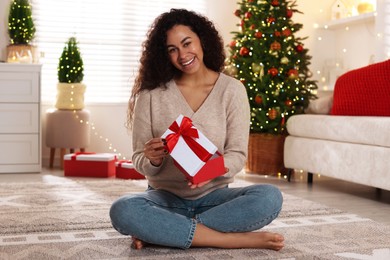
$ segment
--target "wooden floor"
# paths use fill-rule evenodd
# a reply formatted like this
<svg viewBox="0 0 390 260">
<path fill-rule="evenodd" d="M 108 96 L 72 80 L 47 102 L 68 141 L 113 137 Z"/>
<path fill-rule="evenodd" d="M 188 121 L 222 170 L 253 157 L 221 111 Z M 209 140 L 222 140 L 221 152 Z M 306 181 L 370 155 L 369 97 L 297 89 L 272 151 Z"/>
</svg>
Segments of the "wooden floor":
<svg viewBox="0 0 390 260">
<path fill-rule="evenodd" d="M 380 192 L 374 188 L 333 179 L 321 176 L 314 175 L 312 185 L 308 185 L 306 181 L 307 174 L 302 172 L 296 172 L 290 183 L 282 176 L 279 177 L 259 175 L 247 173 L 240 174 L 236 177 L 254 183 L 268 183 L 273 184 L 280 188 L 283 192 L 320 203 L 332 207 L 336 208 L 365 217 L 372 219 L 378 222 L 390 225 L 390 191 L 383 190 Z M 52 170 L 45 167 L 41 173 L 13 174 L 0 174 L 0 182 L 43 181 L 47 179 L 51 179 L 63 176 L 63 172 L 59 169 Z"/>
</svg>

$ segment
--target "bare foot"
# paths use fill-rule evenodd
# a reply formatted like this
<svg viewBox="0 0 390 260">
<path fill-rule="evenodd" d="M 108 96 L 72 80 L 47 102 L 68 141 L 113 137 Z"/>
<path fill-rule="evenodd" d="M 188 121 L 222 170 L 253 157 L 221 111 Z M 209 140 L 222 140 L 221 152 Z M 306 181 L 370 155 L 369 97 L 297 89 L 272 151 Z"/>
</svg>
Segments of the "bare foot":
<svg viewBox="0 0 390 260">
<path fill-rule="evenodd" d="M 224 233 L 213 230 L 203 225 L 198 223 L 197 226 L 192 243 L 192 247 L 206 247 L 229 248 L 253 248 L 264 249 L 281 250 L 284 246 L 284 238 L 281 234 L 268 232 L 255 232 L 233 233 Z"/>
<path fill-rule="evenodd" d="M 265 232 L 254 232 L 255 234 L 257 233 L 259 237 L 258 238 L 259 246 L 261 246 L 260 248 L 276 250 L 277 251 L 281 250 L 284 246 L 284 237 L 281 235 L 277 233 Z"/>
<path fill-rule="evenodd" d="M 143 242 L 145 241 L 140 240 L 135 237 L 132 237 L 132 243 L 131 247 L 138 250 L 142 249 L 143 247 L 147 245 L 147 243 Z"/>
</svg>

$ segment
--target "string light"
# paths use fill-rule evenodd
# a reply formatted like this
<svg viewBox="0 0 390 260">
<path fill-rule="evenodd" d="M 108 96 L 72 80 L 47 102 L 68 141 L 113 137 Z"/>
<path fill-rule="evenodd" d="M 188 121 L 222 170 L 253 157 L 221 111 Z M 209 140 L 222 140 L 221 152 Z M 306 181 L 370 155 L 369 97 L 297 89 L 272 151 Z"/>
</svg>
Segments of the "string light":
<svg viewBox="0 0 390 260">
<path fill-rule="evenodd" d="M 73 118 L 81 124 L 85 124 L 85 125 L 89 126 L 93 133 L 92 135 L 98 137 L 98 139 L 103 140 L 107 145 L 107 149 L 117 155 L 118 159 L 123 160 L 127 160 L 127 158 L 120 152 L 119 152 L 117 148 L 115 148 L 109 138 L 102 135 L 99 132 L 96 128 L 95 124 L 93 122 L 86 120 L 85 122 L 83 119 L 79 119 L 79 115 L 77 114 L 78 110 L 74 109 L 72 110 L 74 118 L 73 116 Z M 76 99 L 73 98 L 74 92 L 75 91 L 71 91 L 71 93 L 70 102 L 72 107 L 75 107 L 75 104 L 72 102 Z M 74 85 L 72 85 L 72 88 L 74 88 Z"/>
</svg>

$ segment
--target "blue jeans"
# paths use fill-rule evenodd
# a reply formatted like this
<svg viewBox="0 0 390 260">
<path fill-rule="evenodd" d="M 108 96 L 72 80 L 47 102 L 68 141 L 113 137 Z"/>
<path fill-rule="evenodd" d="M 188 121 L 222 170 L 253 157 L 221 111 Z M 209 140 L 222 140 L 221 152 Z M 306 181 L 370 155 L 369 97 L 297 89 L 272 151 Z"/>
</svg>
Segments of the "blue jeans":
<svg viewBox="0 0 390 260">
<path fill-rule="evenodd" d="M 282 207 L 283 199 L 281 192 L 274 186 L 266 184 L 260 184 L 239 188 L 222 188 L 214 191 L 196 200 L 186 200 L 166 191 L 150 189 L 143 193 L 123 196 L 114 202 L 110 210 L 110 215 L 113 227 L 120 233 L 133 236 L 145 242 L 158 245 L 182 248 L 189 248 L 192 242 L 197 223 L 201 223 L 210 228 L 222 232 L 247 232 L 259 229 L 272 222 L 278 215 Z"/>
</svg>

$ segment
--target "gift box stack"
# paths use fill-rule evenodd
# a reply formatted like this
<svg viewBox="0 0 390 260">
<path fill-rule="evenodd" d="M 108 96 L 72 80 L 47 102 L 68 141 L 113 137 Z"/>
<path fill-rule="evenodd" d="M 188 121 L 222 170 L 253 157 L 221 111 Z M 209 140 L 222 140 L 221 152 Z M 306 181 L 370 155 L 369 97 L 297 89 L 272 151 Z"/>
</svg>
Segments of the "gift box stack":
<svg viewBox="0 0 390 260">
<path fill-rule="evenodd" d="M 222 155 L 217 151 L 217 147 L 200 131 L 194 126 L 191 119 L 180 114 L 177 118 L 162 136 L 167 142 L 167 148 L 176 165 L 183 173 L 189 181 L 195 184 L 209 180 L 225 174 L 224 159 Z"/>
<path fill-rule="evenodd" d="M 145 177 L 141 174 L 136 171 L 131 161 L 126 160 L 117 160 L 116 154 L 108 153 L 75 153 L 71 154 L 64 155 L 64 175 L 71 177 L 95 177 L 106 178 L 115 177 L 125 179 L 144 179 Z"/>
</svg>

